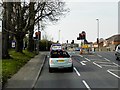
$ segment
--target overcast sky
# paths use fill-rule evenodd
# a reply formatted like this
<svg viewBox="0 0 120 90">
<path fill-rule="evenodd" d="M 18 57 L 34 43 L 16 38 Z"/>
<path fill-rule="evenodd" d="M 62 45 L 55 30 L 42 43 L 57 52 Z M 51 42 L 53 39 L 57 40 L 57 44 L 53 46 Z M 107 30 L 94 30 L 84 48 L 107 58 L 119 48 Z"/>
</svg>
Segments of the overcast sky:
<svg viewBox="0 0 120 90">
<path fill-rule="evenodd" d="M 61 19 L 56 25 L 49 25 L 45 30 L 46 33 L 47 31 L 48 38 L 51 39 L 53 38 L 54 41 L 57 41 L 59 37 L 58 38 L 59 32 L 60 29 L 60 42 L 66 42 L 66 40 L 69 40 L 69 42 L 72 42 L 70 41 L 75 40 L 75 42 L 80 42 L 77 39 L 78 35 L 83 31 L 85 31 L 87 36 L 86 36 L 88 41 L 96 41 L 97 35 L 97 23 L 96 19 L 98 18 L 99 19 L 100 29 L 99 27 L 100 33 L 100 38 L 104 38 L 105 39 L 109 37 L 118 33 L 118 1 L 120 0 L 73 0 L 63 0 L 66 1 L 66 8 L 67 6 L 70 10 L 70 11 L 66 16 L 66 17 Z M 45 32 L 42 32 L 42 36 L 44 33 Z"/>
<path fill-rule="evenodd" d="M 83 0 L 75 0 L 74 2 L 72 1 L 66 2 L 68 8 L 70 8 L 70 12 L 69 13 L 66 17 L 61 19 L 56 25 L 47 26 L 46 30 L 45 30 L 49 36 L 49 38 L 53 38 L 55 42 L 56 41 L 57 41 L 59 37 L 58 38 L 59 32 L 60 29 L 60 42 L 66 42 L 66 40 L 69 40 L 70 43 L 73 40 L 75 40 L 75 42 L 79 42 L 77 40 L 78 35 L 83 31 L 85 31 L 87 35 L 87 40 L 91 42 L 92 41 L 96 41 L 97 35 L 97 22 L 96 20 L 98 17 L 99 21 L 100 38 L 104 38 L 105 39 L 109 37 L 118 33 L 118 0 L 103 0 L 105 1 L 99 0 L 89 0 L 89 3 L 88 0 L 87 0 L 83 2 Z"/>
</svg>

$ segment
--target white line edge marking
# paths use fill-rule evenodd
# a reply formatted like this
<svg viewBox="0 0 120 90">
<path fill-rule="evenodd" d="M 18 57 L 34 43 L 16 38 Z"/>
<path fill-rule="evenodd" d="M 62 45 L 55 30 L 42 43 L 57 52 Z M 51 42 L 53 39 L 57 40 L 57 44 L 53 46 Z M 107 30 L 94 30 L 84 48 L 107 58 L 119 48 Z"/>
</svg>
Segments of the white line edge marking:
<svg viewBox="0 0 120 90">
<path fill-rule="evenodd" d="M 85 80 L 82 80 L 82 81 L 87 88 L 88 90 L 92 90 L 91 89 L 88 85 Z"/>
<path fill-rule="evenodd" d="M 105 60 L 110 62 L 111 61 L 106 58 L 104 58 Z"/>
<path fill-rule="evenodd" d="M 103 57 L 101 55 L 97 54 L 99 57 Z"/>
<path fill-rule="evenodd" d="M 80 76 L 80 74 L 74 66 L 74 69 L 78 76 Z"/>
<path fill-rule="evenodd" d="M 81 65 L 85 65 L 87 64 L 83 63 L 85 61 L 83 61 L 79 63 L 83 64 Z"/>
<path fill-rule="evenodd" d="M 108 72 L 114 76 L 120 79 L 120 77 L 109 70 L 106 71 Z"/>
<path fill-rule="evenodd" d="M 84 58 L 88 61 L 91 61 L 87 58 Z"/>
<path fill-rule="evenodd" d="M 94 62 L 92 63 L 101 68 L 103 67 L 99 65 L 98 64 Z"/>
</svg>

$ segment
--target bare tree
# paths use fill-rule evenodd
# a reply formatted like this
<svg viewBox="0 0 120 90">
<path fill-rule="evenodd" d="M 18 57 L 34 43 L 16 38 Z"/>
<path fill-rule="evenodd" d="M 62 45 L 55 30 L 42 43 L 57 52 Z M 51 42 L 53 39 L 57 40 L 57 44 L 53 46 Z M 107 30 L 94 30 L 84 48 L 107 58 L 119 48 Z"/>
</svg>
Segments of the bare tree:
<svg viewBox="0 0 120 90">
<path fill-rule="evenodd" d="M 16 51 L 22 53 L 23 47 L 23 40 L 26 34 L 28 33 L 29 35 L 29 41 L 28 50 L 32 52 L 33 50 L 33 39 L 34 27 L 39 21 L 44 22 L 47 24 L 49 22 L 57 22 L 60 18 L 61 16 L 67 14 L 65 13 L 69 10 L 64 8 L 65 4 L 65 2 L 61 2 L 60 0 L 41 0 L 38 2 L 33 2 L 30 0 L 32 2 L 26 3 L 28 2 L 22 2 L 19 0 L 21 2 L 5 2 L 4 7 L 5 12 L 4 12 L 3 33 L 5 32 L 5 35 L 3 35 L 8 37 L 6 39 L 4 36 L 3 41 L 3 43 L 6 44 L 8 43 L 5 41 L 9 41 L 8 39 L 9 33 L 13 33 L 11 34 L 14 35 L 16 40 Z M 8 50 L 8 48 L 5 49 Z M 38 15 L 39 12 L 39 17 Z M 7 5 L 7 9 L 6 7 Z M 8 47 L 7 45 L 6 47 Z"/>
<path fill-rule="evenodd" d="M 2 30 L 3 28 L 2 33 L 2 58 L 10 58 L 9 53 L 8 55 L 9 41 L 9 33 L 10 32 L 6 31 L 10 29 L 9 24 L 10 24 L 11 14 L 10 15 L 11 11 L 12 3 L 3 2 L 4 11 L 3 12 L 3 21 L 2 25 L 3 23 L 2 28 L 3 26 Z"/>
<path fill-rule="evenodd" d="M 40 0 L 40 1 L 36 3 L 32 2 L 31 1 L 32 5 L 31 3 L 31 9 L 28 9 L 33 13 L 34 13 L 35 16 L 33 16 L 32 21 L 35 23 L 31 23 L 35 25 L 29 25 L 33 27 L 32 29 L 31 27 L 30 33 L 31 35 L 29 37 L 29 42 L 28 46 L 31 52 L 32 50 L 33 52 L 33 48 L 32 49 L 31 45 L 33 46 L 33 41 L 32 43 L 33 39 L 32 41 L 33 37 L 32 39 L 33 32 L 34 26 L 38 24 L 36 23 L 39 23 L 39 21 L 47 24 L 50 22 L 55 23 L 59 20 L 60 20 L 61 15 L 62 16 L 65 16 L 67 12 L 68 14 L 69 10 L 68 8 L 64 8 L 65 6 L 65 2 L 61 2 L 60 0 Z M 38 15 L 39 12 L 39 17 Z M 42 30 L 42 27 L 41 28 Z"/>
</svg>

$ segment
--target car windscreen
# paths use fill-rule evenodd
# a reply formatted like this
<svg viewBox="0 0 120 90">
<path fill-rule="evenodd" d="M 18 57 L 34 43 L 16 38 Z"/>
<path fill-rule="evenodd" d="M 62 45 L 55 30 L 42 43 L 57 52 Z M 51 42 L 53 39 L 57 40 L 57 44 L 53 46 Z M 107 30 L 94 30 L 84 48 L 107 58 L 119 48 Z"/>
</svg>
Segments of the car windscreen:
<svg viewBox="0 0 120 90">
<path fill-rule="evenodd" d="M 51 53 L 51 58 L 70 58 L 70 56 L 67 52 L 63 51 L 54 51 L 52 52 Z"/>
</svg>

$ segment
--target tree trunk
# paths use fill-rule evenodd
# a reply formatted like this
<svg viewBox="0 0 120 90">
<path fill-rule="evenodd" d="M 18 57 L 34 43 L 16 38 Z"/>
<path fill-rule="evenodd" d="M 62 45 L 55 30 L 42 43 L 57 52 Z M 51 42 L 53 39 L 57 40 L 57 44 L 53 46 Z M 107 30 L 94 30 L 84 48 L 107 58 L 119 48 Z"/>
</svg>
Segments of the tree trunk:
<svg viewBox="0 0 120 90">
<path fill-rule="evenodd" d="M 34 22 L 35 18 L 35 14 L 34 10 L 35 10 L 34 6 L 34 2 L 31 1 L 33 0 L 30 0 L 30 6 L 29 10 L 30 14 L 30 26 L 29 33 L 30 31 L 29 36 L 28 49 L 28 51 L 33 52 L 34 50 L 34 43 L 33 36 L 34 30 L 34 26 L 35 20 Z"/>
<path fill-rule="evenodd" d="M 4 11 L 3 17 L 2 30 L 2 57 L 3 59 L 10 58 L 8 51 L 9 45 L 9 34 L 7 30 L 9 30 L 8 21 L 10 18 L 10 14 L 8 8 L 8 6 L 6 6 L 10 4 L 8 2 L 4 2 L 3 5 L 5 10 Z"/>
<path fill-rule="evenodd" d="M 24 53 L 22 52 L 23 48 L 23 37 L 20 36 L 22 35 L 17 35 L 16 37 L 15 35 L 16 41 L 16 49 L 15 47 L 16 52 Z"/>
<path fill-rule="evenodd" d="M 31 32 L 34 30 L 32 30 L 29 35 L 29 39 L 28 46 L 28 51 L 33 52 L 34 50 L 34 46 L 33 33 L 35 32 Z"/>
</svg>

